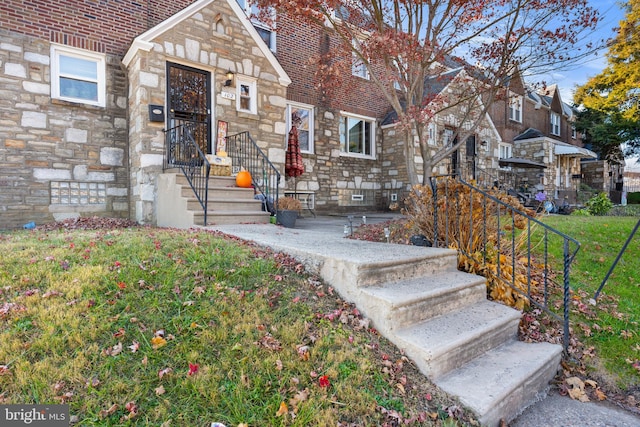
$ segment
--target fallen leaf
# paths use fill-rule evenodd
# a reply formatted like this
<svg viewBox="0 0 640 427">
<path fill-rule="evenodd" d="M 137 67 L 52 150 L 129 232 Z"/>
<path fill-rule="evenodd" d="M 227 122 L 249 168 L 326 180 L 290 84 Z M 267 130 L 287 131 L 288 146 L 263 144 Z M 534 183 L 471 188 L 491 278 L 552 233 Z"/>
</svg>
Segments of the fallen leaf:
<svg viewBox="0 0 640 427">
<path fill-rule="evenodd" d="M 274 351 L 278 351 L 282 349 L 282 346 L 280 342 L 274 338 L 271 334 L 267 333 L 266 335 L 257 342 L 255 344 L 262 346 L 270 350 Z"/>
<path fill-rule="evenodd" d="M 119 328 L 119 330 L 112 335 L 116 338 L 123 337 L 126 333 L 125 329 L 123 328 Z"/>
<path fill-rule="evenodd" d="M 114 356 L 114 357 L 118 355 L 122 352 L 123 347 L 121 342 L 120 342 L 116 345 L 115 345 L 111 348 L 109 348 L 103 351 L 104 355 Z"/>
<path fill-rule="evenodd" d="M 289 404 L 293 409 L 294 413 L 296 413 L 298 409 L 298 405 L 302 402 L 306 401 L 308 399 L 309 393 L 308 389 L 304 389 L 297 392 L 294 397 L 289 400 Z"/>
<path fill-rule="evenodd" d="M 172 368 L 168 367 L 160 370 L 159 369 L 158 375 L 160 379 L 164 378 L 162 377 L 172 372 Z"/>
<path fill-rule="evenodd" d="M 321 388 L 326 388 L 330 386 L 330 382 L 327 375 L 322 375 L 324 376 L 319 377 L 318 383 Z"/>
<path fill-rule="evenodd" d="M 595 392 L 596 398 L 600 401 L 606 400 L 607 397 L 604 392 L 602 392 L 599 388 L 595 390 Z"/>
<path fill-rule="evenodd" d="M 151 341 L 153 349 L 157 349 L 166 345 L 167 341 L 161 336 L 156 336 L 151 339 Z"/>
<path fill-rule="evenodd" d="M 565 380 L 566 384 L 569 386 L 568 391 L 569 396 L 573 399 L 583 402 L 588 402 L 589 399 L 584 390 L 585 385 L 584 382 L 577 377 L 570 377 Z"/>
<path fill-rule="evenodd" d="M 288 412 L 288 408 L 285 402 L 284 401 L 280 403 L 279 409 L 276 413 L 276 417 L 277 415 L 279 417 L 284 415 Z"/>
<path fill-rule="evenodd" d="M 166 391 L 165 390 L 163 386 L 163 385 L 158 386 L 160 387 L 155 388 L 155 394 L 159 396 L 165 394 Z"/>
<path fill-rule="evenodd" d="M 128 348 L 130 348 L 133 353 L 137 352 L 140 346 L 139 342 L 138 342 L 134 340 L 132 344 L 133 345 L 128 346 Z"/>
<path fill-rule="evenodd" d="M 6 375 L 10 373 L 10 371 L 8 365 L 0 365 L 0 375 Z"/>
<path fill-rule="evenodd" d="M 282 371 L 283 369 L 283 364 L 281 360 L 279 359 L 277 360 L 276 361 L 276 368 L 278 371 Z"/>
<path fill-rule="evenodd" d="M 198 372 L 199 368 L 199 366 L 200 365 L 196 364 L 189 363 L 189 368 L 188 375 L 190 376 L 194 375 Z"/>
<path fill-rule="evenodd" d="M 99 412 L 99 416 L 102 418 L 104 418 L 111 415 L 117 411 L 118 407 L 118 405 L 117 404 L 113 404 L 110 408 L 106 410 L 102 410 Z"/>
<path fill-rule="evenodd" d="M 298 344 L 297 349 L 298 354 L 302 360 L 307 361 L 309 360 L 310 356 L 309 346 L 303 345 L 299 345 Z"/>
</svg>

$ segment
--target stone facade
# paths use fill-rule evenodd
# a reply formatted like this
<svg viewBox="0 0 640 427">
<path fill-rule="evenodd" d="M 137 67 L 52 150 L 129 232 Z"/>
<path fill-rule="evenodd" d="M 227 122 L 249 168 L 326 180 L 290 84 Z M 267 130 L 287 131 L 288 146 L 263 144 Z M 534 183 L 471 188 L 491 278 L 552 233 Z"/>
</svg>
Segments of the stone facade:
<svg viewBox="0 0 640 427">
<path fill-rule="evenodd" d="M 218 119 L 229 123 L 228 134 L 248 131 L 274 164 L 284 172 L 286 86 L 291 82 L 235 1 L 185 0 L 162 4 L 153 0 L 143 1 L 128 8 L 109 1 L 102 14 L 92 14 L 75 0 L 66 3 L 39 1 L 44 7 L 26 8 L 23 2 L 12 0 L 0 6 L 0 96 L 0 229 L 19 227 L 30 221 L 41 223 L 71 217 L 94 215 L 132 218 L 142 223 L 155 223 L 156 178 L 162 170 L 165 123 L 149 121 L 149 105 L 166 105 L 166 65 L 168 61 L 200 69 L 211 74 L 213 100 L 211 107 L 212 136 Z M 103 106 L 55 99 L 52 84 L 52 45 L 70 47 L 104 56 L 106 65 L 106 99 Z M 239 112 L 223 85 L 227 71 L 255 82 L 256 113 Z M 150 12 L 121 15 L 139 7 Z M 33 20 L 39 25 L 25 25 L 24 18 Z M 151 33 L 154 37 L 138 40 L 142 35 Z M 95 32 L 87 33 L 86 28 L 95 28 Z"/>
<path fill-rule="evenodd" d="M 142 223 L 156 223 L 157 177 L 162 171 L 165 123 L 149 121 L 149 105 L 165 105 L 167 84 L 166 77 L 167 62 L 182 64 L 210 73 L 213 93 L 212 116 L 214 127 L 218 120 L 229 122 L 228 135 L 248 131 L 276 167 L 283 171 L 285 154 L 285 108 L 287 77 L 277 70 L 256 43 L 257 34 L 249 32 L 254 28 L 245 26 L 238 16 L 239 9 L 236 3 L 219 1 L 202 8 L 197 8 L 166 29 L 154 30 L 150 37 L 142 37 L 144 43 L 150 43 L 151 47 L 148 51 L 136 48 L 136 41 L 125 57 L 129 84 L 129 149 L 130 161 L 132 217 Z M 224 87 L 227 71 L 234 71 L 236 81 L 244 76 L 256 80 L 257 98 L 256 115 L 236 110 L 236 100 L 223 97 L 223 92 L 228 93 L 236 89 Z"/>
<path fill-rule="evenodd" d="M 2 29 L 0 33 L 0 229 L 19 227 L 30 220 L 39 223 L 84 215 L 107 215 L 117 217 L 129 217 L 126 78 L 120 66 L 120 59 L 113 55 L 106 55 L 106 82 L 108 95 L 105 107 L 94 107 L 51 99 L 50 41 Z"/>
</svg>

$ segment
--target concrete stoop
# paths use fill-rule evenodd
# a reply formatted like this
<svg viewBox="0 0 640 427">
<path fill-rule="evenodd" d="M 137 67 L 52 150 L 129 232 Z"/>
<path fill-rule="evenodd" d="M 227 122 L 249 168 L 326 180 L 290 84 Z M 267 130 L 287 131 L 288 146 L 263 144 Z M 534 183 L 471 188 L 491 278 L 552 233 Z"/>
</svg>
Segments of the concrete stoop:
<svg viewBox="0 0 640 427">
<path fill-rule="evenodd" d="M 270 213 L 262 211 L 262 203 L 254 198 L 254 190 L 249 188 L 240 188 L 235 186 L 235 178 L 229 177 L 212 176 L 209 180 L 207 225 L 254 223 L 269 223 Z M 158 176 L 158 186 L 157 221 L 159 226 L 182 228 L 189 228 L 195 226 L 204 226 L 204 213 L 202 208 L 187 180 L 183 175 L 178 173 L 168 172 Z"/>
<path fill-rule="evenodd" d="M 385 254 L 381 252 L 379 261 L 365 262 L 353 262 L 331 258 L 326 259 L 320 272 L 324 279 L 358 307 L 384 336 L 405 352 L 421 371 L 441 389 L 455 396 L 477 416 L 483 426 L 498 426 L 501 419 L 509 422 L 536 400 L 538 395 L 545 392 L 558 369 L 562 350 L 560 346 L 545 343 L 531 344 L 517 341 L 517 331 L 521 315 L 519 311 L 486 299 L 485 278 L 458 271 L 455 251 L 425 249 L 421 257 L 411 256 L 405 259 L 385 260 Z"/>
</svg>

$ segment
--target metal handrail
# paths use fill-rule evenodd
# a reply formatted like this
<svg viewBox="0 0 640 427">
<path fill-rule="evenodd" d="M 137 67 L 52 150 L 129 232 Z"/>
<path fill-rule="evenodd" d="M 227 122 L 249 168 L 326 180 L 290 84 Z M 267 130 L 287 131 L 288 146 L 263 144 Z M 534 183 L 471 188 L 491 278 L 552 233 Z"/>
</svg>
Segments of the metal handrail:
<svg viewBox="0 0 640 427">
<path fill-rule="evenodd" d="M 275 215 L 275 206 L 277 206 L 279 195 L 278 191 L 281 177 L 280 173 L 252 138 L 249 132 L 244 132 L 226 137 L 226 151 L 228 156 L 232 158 L 234 171 L 243 168 L 251 174 L 253 185 L 262 195 L 266 210 Z"/>
<path fill-rule="evenodd" d="M 613 271 L 622 257 L 628 246 L 633 238 L 640 227 L 640 218 L 623 246 L 617 256 L 614 262 L 608 271 L 600 285 L 594 295 L 594 300 L 597 300 L 602 290 Z"/>
<path fill-rule="evenodd" d="M 432 243 L 434 247 L 442 246 L 449 247 L 451 243 L 450 238 L 455 241 L 457 249 L 467 257 L 480 265 L 487 266 L 487 254 L 493 250 L 498 256 L 496 278 L 533 304 L 563 323 L 563 346 L 566 353 L 568 349 L 570 334 L 569 330 L 570 266 L 580 248 L 580 243 L 576 240 L 488 193 L 453 175 L 431 177 L 430 183 L 432 195 L 433 221 L 433 230 Z M 549 260 L 549 243 L 561 238 L 563 254 L 563 313 L 560 317 L 550 306 L 549 295 L 554 282 L 549 275 L 552 269 Z M 532 261 L 539 258 L 534 252 L 533 240 L 541 239 L 543 253 L 541 293 L 533 278 L 536 268 Z M 526 271 L 519 278 L 526 277 L 526 292 L 516 286 L 516 257 L 526 259 Z M 459 183 L 469 191 L 468 197 L 459 193 L 452 197 L 441 197 L 448 195 L 453 181 Z M 468 253 L 461 238 L 466 238 L 468 242 L 479 241 L 481 247 L 473 253 Z M 498 231 L 495 241 L 490 240 L 487 230 L 488 221 L 493 221 Z M 503 254 L 513 269 L 511 275 L 502 270 L 500 259 Z M 473 217 L 474 208 L 481 209 L 482 225 L 474 228 L 474 223 L 479 219 Z M 525 239 L 526 245 L 524 253 L 516 254 L 517 248 L 516 239 Z M 462 203 L 468 203 L 469 218 L 462 218 Z M 463 231 L 462 224 L 468 225 L 468 232 Z M 474 235 L 474 229 L 480 229 L 479 235 Z M 535 230 L 536 226 L 542 228 L 542 232 Z M 444 225 L 438 223 L 443 220 Z M 515 229 L 521 230 L 518 234 Z"/>
<path fill-rule="evenodd" d="M 163 171 L 172 168 L 179 168 L 187 179 L 196 197 L 203 209 L 204 215 L 204 224 L 207 225 L 208 195 L 208 191 L 210 168 L 210 164 L 205 155 L 194 139 L 193 134 L 193 123 L 184 123 L 165 130 L 165 150 L 163 162 Z"/>
</svg>

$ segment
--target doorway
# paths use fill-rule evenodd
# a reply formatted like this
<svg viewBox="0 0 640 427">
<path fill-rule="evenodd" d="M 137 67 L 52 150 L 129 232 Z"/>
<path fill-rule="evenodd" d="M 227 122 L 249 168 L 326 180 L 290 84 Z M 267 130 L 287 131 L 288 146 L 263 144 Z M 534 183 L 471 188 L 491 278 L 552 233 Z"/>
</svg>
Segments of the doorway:
<svg viewBox="0 0 640 427">
<path fill-rule="evenodd" d="M 176 63 L 167 63 L 167 87 L 168 123 L 170 129 L 178 129 L 186 135 L 190 134 L 200 149 L 205 154 L 211 153 L 212 134 L 211 127 L 211 73 Z"/>
</svg>

